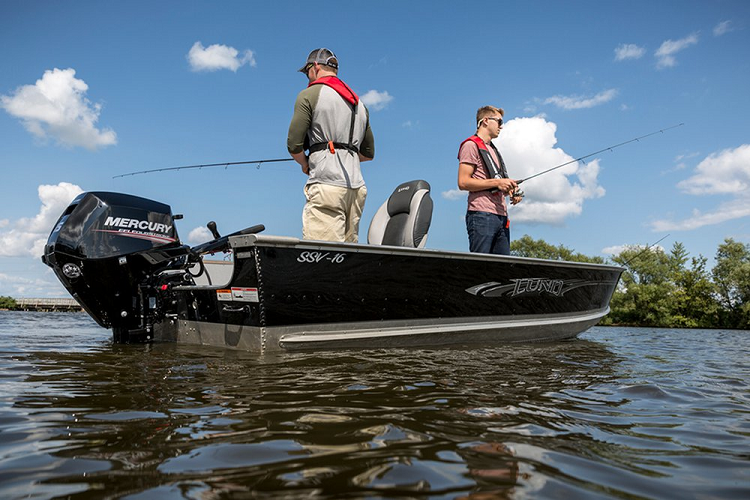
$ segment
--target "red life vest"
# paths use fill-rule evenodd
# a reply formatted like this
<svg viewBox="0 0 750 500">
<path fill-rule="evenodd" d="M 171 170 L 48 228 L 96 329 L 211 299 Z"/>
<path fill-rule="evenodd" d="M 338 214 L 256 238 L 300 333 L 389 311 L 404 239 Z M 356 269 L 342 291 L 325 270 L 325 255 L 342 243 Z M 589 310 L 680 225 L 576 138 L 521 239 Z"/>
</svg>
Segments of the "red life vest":
<svg viewBox="0 0 750 500">
<path fill-rule="evenodd" d="M 351 105 L 352 109 L 349 140 L 348 144 L 330 141 L 322 143 L 313 144 L 309 146 L 309 153 L 322 150 L 327 148 L 332 155 L 336 149 L 346 149 L 353 153 L 358 153 L 358 149 L 353 144 L 353 139 L 354 125 L 358 107 L 359 97 L 342 81 L 336 76 L 324 76 L 310 83 L 308 87 L 319 84 L 325 85 L 336 91 L 345 101 Z"/>
<path fill-rule="evenodd" d="M 310 83 L 308 87 L 318 84 L 322 84 L 328 86 L 337 92 L 341 97 L 354 106 L 358 105 L 359 98 L 347 85 L 336 76 L 324 76 Z"/>
<path fill-rule="evenodd" d="M 461 146 L 468 141 L 472 141 L 477 145 L 482 163 L 489 174 L 488 178 L 508 178 L 508 174 L 502 157 L 500 153 L 492 142 L 489 143 L 499 159 L 500 164 L 496 165 L 484 141 L 476 135 L 473 135 L 461 143 Z M 494 188 L 489 191 L 494 194 L 499 192 L 498 188 Z"/>
</svg>

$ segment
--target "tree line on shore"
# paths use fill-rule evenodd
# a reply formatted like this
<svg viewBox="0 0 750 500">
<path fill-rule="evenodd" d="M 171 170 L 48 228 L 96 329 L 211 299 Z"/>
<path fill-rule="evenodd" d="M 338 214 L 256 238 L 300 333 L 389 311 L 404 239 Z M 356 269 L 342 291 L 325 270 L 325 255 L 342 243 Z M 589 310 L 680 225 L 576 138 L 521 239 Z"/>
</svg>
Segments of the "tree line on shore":
<svg viewBox="0 0 750 500">
<path fill-rule="evenodd" d="M 557 246 L 525 236 L 511 243 L 511 254 L 516 256 L 569 261 L 619 265 L 625 269 L 610 304 L 611 312 L 599 323 L 603 325 L 617 325 L 683 328 L 715 328 L 750 329 L 750 246 L 728 238 L 718 246 L 713 269 L 707 269 L 707 259 L 701 255 L 691 258 L 682 243 L 676 242 L 669 253 L 658 247 L 643 248 L 636 246 L 630 247 L 608 260 L 598 257 L 590 257 L 573 251 L 562 245 Z M 18 306 L 12 297 L 0 296 L 0 309 L 14 309 Z"/>
<path fill-rule="evenodd" d="M 16 309 L 17 305 L 16 300 L 9 296 L 0 296 L 0 310 L 12 310 Z"/>
<path fill-rule="evenodd" d="M 707 259 L 701 255 L 691 258 L 682 243 L 676 242 L 669 253 L 658 247 L 645 248 L 636 246 L 629 247 L 608 261 L 600 257 L 589 257 L 562 246 L 554 246 L 526 235 L 511 243 L 511 254 L 517 256 L 619 265 L 625 269 L 610 304 L 611 312 L 601 321 L 600 325 L 617 325 L 683 328 L 715 328 L 750 329 L 750 246 L 727 238 L 718 247 L 713 268 L 707 269 Z"/>
</svg>

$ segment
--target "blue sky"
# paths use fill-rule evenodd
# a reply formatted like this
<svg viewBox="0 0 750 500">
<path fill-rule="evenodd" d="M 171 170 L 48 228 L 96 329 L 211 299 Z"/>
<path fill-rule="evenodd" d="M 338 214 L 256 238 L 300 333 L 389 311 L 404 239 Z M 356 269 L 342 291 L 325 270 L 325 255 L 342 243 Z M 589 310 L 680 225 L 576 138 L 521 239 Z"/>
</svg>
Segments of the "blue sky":
<svg viewBox="0 0 750 500">
<path fill-rule="evenodd" d="M 435 209 L 427 248 L 466 250 L 465 195 L 456 190 L 458 144 L 474 132 L 476 108 L 488 104 L 505 108 L 507 124 L 497 141 L 511 176 L 519 179 L 608 146 L 680 123 L 685 125 L 525 182 L 526 200 L 510 212 L 513 239 L 528 235 L 590 255 L 610 256 L 626 245 L 646 245 L 670 233 L 662 247 L 681 241 L 692 256 L 714 257 L 718 245 L 727 237 L 750 243 L 750 1 L 574 1 L 489 2 L 469 8 L 458 2 L 213 2 L 3 1 L 0 5 L 0 130 L 0 162 L 6 179 L 0 186 L 0 295 L 19 297 L 65 296 L 65 291 L 38 257 L 53 223 L 79 191 L 117 191 L 159 200 L 186 217 L 177 224 L 182 240 L 194 244 L 210 239 L 204 223 L 215 219 L 222 234 L 263 222 L 267 234 L 301 236 L 304 176 L 295 163 L 192 170 L 113 178 L 123 173 L 183 165 L 286 157 L 286 135 L 294 100 L 307 81 L 297 70 L 314 47 L 329 47 L 340 57 L 340 76 L 368 103 L 376 144 L 376 160 L 362 165 L 369 193 L 360 230 L 361 243 L 376 209 L 400 182 L 421 178 L 431 183 Z"/>
</svg>

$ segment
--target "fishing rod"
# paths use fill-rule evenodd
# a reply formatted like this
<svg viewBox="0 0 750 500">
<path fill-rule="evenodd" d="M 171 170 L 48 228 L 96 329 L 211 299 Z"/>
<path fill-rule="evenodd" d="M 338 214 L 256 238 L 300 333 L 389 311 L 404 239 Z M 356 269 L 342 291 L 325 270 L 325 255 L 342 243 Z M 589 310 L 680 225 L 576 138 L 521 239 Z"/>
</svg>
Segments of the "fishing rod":
<svg viewBox="0 0 750 500">
<path fill-rule="evenodd" d="M 182 166 L 148 170 L 128 173 L 114 176 L 112 178 L 116 178 L 157 172 L 187 169 L 204 168 L 222 166 L 227 167 L 236 165 L 251 164 L 257 164 L 259 169 L 262 163 L 269 163 L 294 161 L 293 157 L 283 159 L 269 159 L 248 161 L 205 164 Z"/>
<path fill-rule="evenodd" d="M 604 148 L 600 150 L 561 164 L 528 177 L 517 181 L 517 185 L 526 181 L 542 175 L 572 163 L 580 161 L 595 155 L 606 151 L 610 151 L 621 146 L 643 139 L 656 134 L 665 132 L 665 131 L 679 127 L 684 125 L 684 123 L 680 123 L 675 125 L 646 134 L 615 145 Z"/>
</svg>

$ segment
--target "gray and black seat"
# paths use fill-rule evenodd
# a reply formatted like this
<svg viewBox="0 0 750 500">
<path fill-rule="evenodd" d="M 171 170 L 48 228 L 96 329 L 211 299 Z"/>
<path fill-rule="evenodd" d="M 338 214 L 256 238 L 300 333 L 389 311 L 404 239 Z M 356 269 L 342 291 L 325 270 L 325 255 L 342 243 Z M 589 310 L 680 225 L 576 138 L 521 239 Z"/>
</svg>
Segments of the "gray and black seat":
<svg viewBox="0 0 750 500">
<path fill-rule="evenodd" d="M 429 194 L 430 186 L 425 180 L 415 180 L 399 185 L 388 199 L 377 211 L 370 225 L 368 233 L 368 244 L 399 246 L 421 248 L 425 246 L 428 230 L 431 223 L 433 204 Z"/>
</svg>

